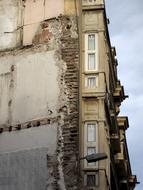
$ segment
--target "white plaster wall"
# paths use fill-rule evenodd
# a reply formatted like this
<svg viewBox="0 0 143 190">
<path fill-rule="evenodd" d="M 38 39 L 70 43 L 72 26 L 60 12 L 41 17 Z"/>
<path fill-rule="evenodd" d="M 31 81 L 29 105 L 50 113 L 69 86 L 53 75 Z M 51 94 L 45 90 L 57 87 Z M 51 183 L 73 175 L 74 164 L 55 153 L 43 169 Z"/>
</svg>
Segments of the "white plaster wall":
<svg viewBox="0 0 143 190">
<path fill-rule="evenodd" d="M 16 30 L 20 25 L 21 27 L 21 19 L 23 18 L 20 18 L 21 11 L 20 2 L 19 0 L 1 0 L 0 3 L 0 50 L 9 49 L 7 48 L 12 48 L 20 44 L 20 30 Z"/>
<path fill-rule="evenodd" d="M 10 76 L 8 75 L 4 75 L 6 76 L 0 76 L 0 123 L 4 123 L 7 122 L 8 116 L 8 102 L 9 90 L 10 80 Z"/>
<path fill-rule="evenodd" d="M 49 116 L 49 110 L 53 111 L 52 112 L 52 116 L 57 116 L 57 109 L 59 93 L 58 70 L 55 59 L 55 52 L 53 51 L 43 52 L 37 53 L 31 52 L 22 53 L 18 55 L 14 56 L 11 55 L 0 58 L 0 71 L 1 69 L 0 76 L 0 115 L 2 116 L 0 119 L 0 124 L 7 123 L 8 119 L 11 124 L 19 123 L 27 121 L 34 119 L 43 118 Z M 14 71 L 10 73 L 10 69 L 13 64 L 14 66 Z M 8 102 L 12 99 L 11 105 L 8 106 Z"/>
<path fill-rule="evenodd" d="M 47 125 L 39 127 L 32 128 L 20 130 L 21 131 L 16 131 L 10 132 L 12 133 L 7 132 L 0 134 L 0 154 L 13 152 L 26 150 L 35 149 L 43 147 L 49 148 L 47 153 L 51 155 L 55 154 L 55 153 L 57 146 L 57 124 L 53 124 L 51 125 Z"/>
</svg>

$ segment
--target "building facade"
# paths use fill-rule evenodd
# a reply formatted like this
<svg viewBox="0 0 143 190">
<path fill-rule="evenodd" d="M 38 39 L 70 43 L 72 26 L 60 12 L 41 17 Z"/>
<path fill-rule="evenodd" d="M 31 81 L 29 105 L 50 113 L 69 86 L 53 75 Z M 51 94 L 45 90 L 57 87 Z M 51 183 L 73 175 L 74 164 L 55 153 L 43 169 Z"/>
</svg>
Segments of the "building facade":
<svg viewBox="0 0 143 190">
<path fill-rule="evenodd" d="M 105 3 L 103 0 L 25 0 L 2 0 L 0 3 L 0 190 L 74 190 L 78 189 L 93 190 L 133 190 L 137 181 L 136 176 L 132 175 L 125 132 L 129 126 L 127 117 L 118 116 L 122 101 L 127 97 L 124 93 L 124 88 L 121 84 L 117 74 L 117 66 L 116 51 L 114 47 L 111 47 L 108 29 L 108 19 L 106 18 Z M 103 152 L 108 155 L 108 159 L 93 163 L 89 163 L 85 160 L 80 160 L 80 158 L 86 155 L 94 154 Z"/>
</svg>

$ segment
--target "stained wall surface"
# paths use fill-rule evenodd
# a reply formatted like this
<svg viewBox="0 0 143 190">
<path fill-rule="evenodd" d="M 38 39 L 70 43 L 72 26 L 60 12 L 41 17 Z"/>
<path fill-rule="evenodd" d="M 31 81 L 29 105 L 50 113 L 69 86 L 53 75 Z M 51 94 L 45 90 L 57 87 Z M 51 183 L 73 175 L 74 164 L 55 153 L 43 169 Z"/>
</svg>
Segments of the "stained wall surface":
<svg viewBox="0 0 143 190">
<path fill-rule="evenodd" d="M 32 41 L 36 33 L 41 22 L 45 20 L 57 17 L 64 14 L 64 0 L 40 0 L 36 1 L 30 0 L 26 0 L 24 6 L 24 13 L 23 18 L 24 22 L 23 33 L 23 45 L 27 45 L 32 44 Z"/>
<path fill-rule="evenodd" d="M 0 51 L 0 141 L 0 176 L 2 179 L 0 186 L 1 190 L 51 190 L 55 189 L 68 190 L 78 189 L 78 115 L 78 106 L 79 108 L 78 97 L 79 83 L 78 78 L 79 70 L 79 43 L 77 25 L 77 17 L 74 15 L 61 15 L 64 9 L 63 0 L 55 4 L 51 1 L 34 0 L 24 0 L 24 11 L 22 17 L 25 24 L 22 28 L 22 41 L 21 46 L 17 47 L 12 50 Z M 37 28 L 29 29 L 25 27 L 32 27 L 36 22 Z M 43 19 L 43 10 L 41 11 L 42 6 L 46 11 Z M 12 171 L 17 178 L 13 178 Z M 59 11 L 52 12 L 53 8 Z M 11 1 L 12 5 L 17 1 Z M 55 15 L 48 15 L 50 12 Z M 37 162 L 41 157 L 41 161 Z"/>
<path fill-rule="evenodd" d="M 33 128 L 15 132 L 9 133 L 10 132 L 3 133 L 0 137 L 0 190 L 45 190 L 46 188 L 50 190 L 52 188 L 47 188 L 47 185 L 53 180 L 50 174 L 50 166 L 48 169 L 48 165 L 50 165 L 50 161 L 46 158 L 52 157 L 54 162 L 56 152 L 57 140 L 57 125 L 47 125 L 39 128 Z"/>
<path fill-rule="evenodd" d="M 35 0 L 37 1 L 29 0 L 24 0 L 26 1 L 18 0 L 1 0 L 0 3 L 0 50 L 15 48 L 23 45 L 27 45 L 32 44 L 32 40 L 39 27 L 40 23 L 41 22 L 45 20 L 57 17 L 64 14 L 64 0 Z"/>
<path fill-rule="evenodd" d="M 0 116 L 1 114 L 0 124 L 7 123 L 13 124 L 17 123 L 21 123 L 30 120 L 45 117 L 52 112 L 52 115 L 56 115 L 56 106 L 58 102 L 59 91 L 58 78 L 58 67 L 56 66 L 56 62 L 54 56 L 55 52 L 53 51 L 35 53 L 30 51 L 30 52 L 23 53 L 16 56 L 10 55 L 0 58 L 0 63 L 1 61 L 0 68 L 1 68 L 0 75 L 0 94 L 1 92 L 0 99 Z"/>
<path fill-rule="evenodd" d="M 22 16 L 21 18 L 22 10 L 21 1 L 19 0 L 1 0 L 0 3 L 0 50 L 8 49 L 13 48 L 19 45 L 20 45 L 21 42 L 20 37 L 21 33 L 21 29 L 17 29 L 22 25 Z"/>
</svg>

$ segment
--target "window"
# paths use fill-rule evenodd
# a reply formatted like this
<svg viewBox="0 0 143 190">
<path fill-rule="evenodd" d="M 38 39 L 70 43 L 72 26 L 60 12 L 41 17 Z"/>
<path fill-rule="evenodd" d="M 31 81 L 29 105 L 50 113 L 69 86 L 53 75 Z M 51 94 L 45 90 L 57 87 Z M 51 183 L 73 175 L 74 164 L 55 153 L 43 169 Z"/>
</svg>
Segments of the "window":
<svg viewBox="0 0 143 190">
<path fill-rule="evenodd" d="M 96 40 L 97 36 L 96 34 L 85 34 L 85 70 L 88 71 L 96 71 L 97 69 L 97 38 Z"/>
<path fill-rule="evenodd" d="M 94 120 L 93 122 L 86 122 L 84 126 L 84 155 L 86 155 L 95 154 L 98 150 L 98 145 L 97 147 L 98 139 L 97 128 L 97 124 Z M 93 168 L 97 167 L 97 163 L 88 163 L 85 159 L 84 164 L 85 168 L 90 168 L 93 167 L 91 168 L 95 167 Z"/>
<path fill-rule="evenodd" d="M 87 155 L 95 154 L 96 152 L 96 148 L 94 147 L 87 147 Z M 88 166 L 95 166 L 97 164 L 94 162 L 92 163 L 87 163 Z"/>
<path fill-rule="evenodd" d="M 90 142 L 95 142 L 96 140 L 96 127 L 95 123 L 88 123 L 87 126 L 87 141 Z"/>
<path fill-rule="evenodd" d="M 95 147 L 88 147 L 87 150 L 87 155 L 94 154 L 96 153 L 96 151 Z"/>
<path fill-rule="evenodd" d="M 87 147 L 87 155 L 94 154 L 96 153 L 96 148 L 94 147 Z M 94 162 L 92 163 L 87 163 L 87 166 L 95 166 L 97 164 Z"/>
<path fill-rule="evenodd" d="M 90 34 L 92 35 L 88 35 L 88 50 L 95 50 L 95 34 Z"/>
<path fill-rule="evenodd" d="M 84 183 L 86 187 L 88 187 L 89 190 L 94 190 L 95 188 L 96 187 L 97 187 L 99 183 L 98 180 L 99 180 L 98 177 L 98 172 L 86 172 L 84 176 Z"/>
<path fill-rule="evenodd" d="M 90 187 L 94 187 L 96 184 L 96 176 L 94 175 L 87 175 L 87 186 Z"/>
<path fill-rule="evenodd" d="M 97 86 L 96 83 L 96 76 L 87 76 L 86 79 L 86 87 L 89 88 L 95 88 Z"/>
<path fill-rule="evenodd" d="M 91 89 L 96 88 L 98 84 L 97 83 L 97 79 L 98 77 L 96 73 L 93 73 L 98 70 L 97 66 L 98 68 L 97 52 L 98 54 L 97 49 L 97 34 L 93 33 L 89 34 L 85 34 L 85 71 L 89 73 L 86 73 L 85 80 L 85 87 Z"/>
<path fill-rule="evenodd" d="M 95 54 L 93 53 L 89 53 L 88 56 L 88 70 L 95 70 L 96 66 L 95 61 Z"/>
</svg>

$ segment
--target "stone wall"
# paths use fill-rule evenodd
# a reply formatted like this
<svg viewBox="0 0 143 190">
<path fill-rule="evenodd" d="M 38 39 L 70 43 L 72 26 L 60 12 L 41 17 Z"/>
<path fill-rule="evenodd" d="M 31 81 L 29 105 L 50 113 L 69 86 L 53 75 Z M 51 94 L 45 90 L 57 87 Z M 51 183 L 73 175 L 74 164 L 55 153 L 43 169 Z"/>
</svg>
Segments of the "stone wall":
<svg viewBox="0 0 143 190">
<path fill-rule="evenodd" d="M 77 189 L 78 169 L 78 165 L 79 145 L 78 140 L 79 140 L 78 136 L 79 134 L 78 130 L 79 112 L 79 103 L 78 101 L 79 91 L 79 44 L 77 30 L 77 25 L 74 23 L 77 23 L 76 17 L 68 18 L 69 17 L 62 19 L 63 30 L 63 34 L 61 39 L 62 43 L 61 54 L 62 54 L 62 58 L 66 64 L 67 68 L 63 79 L 64 79 L 67 90 L 66 92 L 67 100 L 66 104 L 64 108 L 64 113 L 65 117 L 63 127 L 62 125 L 63 147 L 63 161 L 64 175 L 67 189 L 70 190 Z"/>
</svg>

